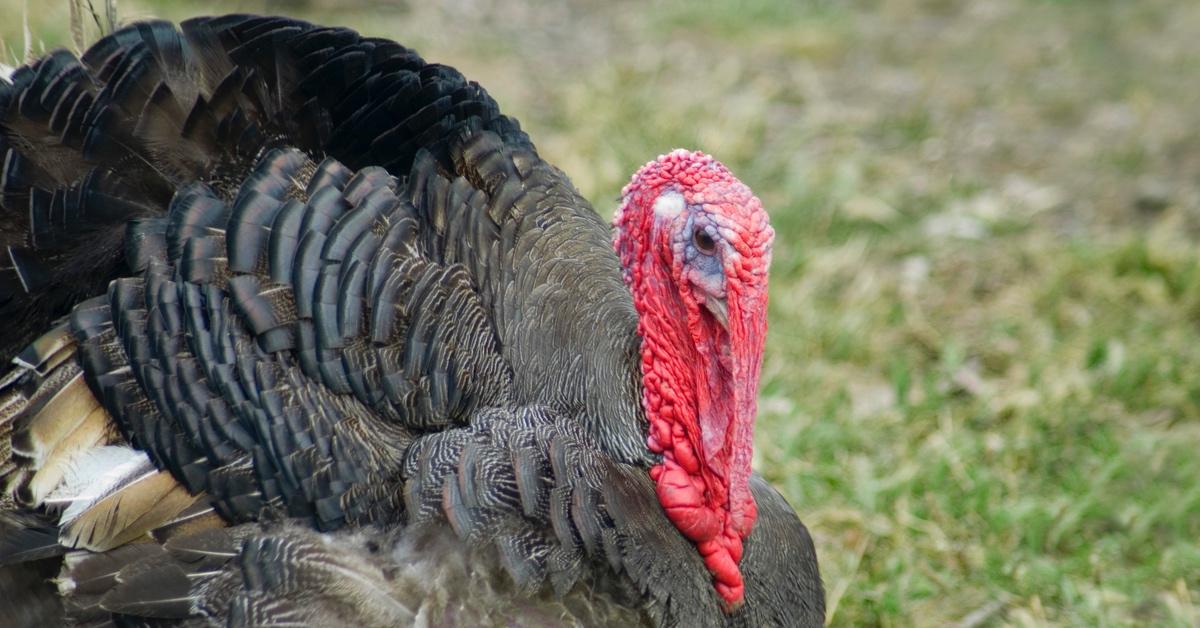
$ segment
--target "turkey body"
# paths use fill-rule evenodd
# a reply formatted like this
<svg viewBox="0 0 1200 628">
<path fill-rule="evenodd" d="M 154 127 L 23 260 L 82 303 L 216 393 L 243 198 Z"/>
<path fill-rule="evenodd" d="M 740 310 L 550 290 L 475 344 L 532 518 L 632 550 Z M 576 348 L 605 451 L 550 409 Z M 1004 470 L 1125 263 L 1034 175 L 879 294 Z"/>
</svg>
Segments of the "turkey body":
<svg viewBox="0 0 1200 628">
<path fill-rule="evenodd" d="M 529 139 L 479 86 L 393 42 L 287 19 L 240 15 L 131 25 L 98 42 L 79 59 L 61 50 L 17 71 L 0 90 L 0 244 L 0 358 L 15 365 L 0 381 L 0 468 L 13 499 L 0 514 L 0 583 L 26 582 L 56 565 L 62 606 L 41 605 L 77 624 L 160 625 L 814 625 L 823 622 L 824 602 L 812 541 L 790 505 L 759 477 L 750 480 L 759 518 L 744 547 L 745 604 L 723 610 L 700 556 L 664 515 L 647 470 L 657 459 L 647 449 L 636 313 L 606 225 L 560 171 L 540 159 Z"/>
</svg>

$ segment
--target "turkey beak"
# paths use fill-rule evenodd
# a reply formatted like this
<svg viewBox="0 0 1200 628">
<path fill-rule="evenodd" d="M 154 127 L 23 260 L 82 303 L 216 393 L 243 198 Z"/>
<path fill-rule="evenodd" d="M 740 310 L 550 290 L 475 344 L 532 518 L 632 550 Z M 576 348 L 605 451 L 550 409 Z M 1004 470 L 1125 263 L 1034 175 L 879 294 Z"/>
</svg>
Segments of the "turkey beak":
<svg viewBox="0 0 1200 628">
<path fill-rule="evenodd" d="M 712 296 L 706 296 L 704 303 L 706 307 L 713 315 L 719 324 L 728 331 L 729 327 L 729 321 L 728 306 L 725 299 Z"/>
</svg>

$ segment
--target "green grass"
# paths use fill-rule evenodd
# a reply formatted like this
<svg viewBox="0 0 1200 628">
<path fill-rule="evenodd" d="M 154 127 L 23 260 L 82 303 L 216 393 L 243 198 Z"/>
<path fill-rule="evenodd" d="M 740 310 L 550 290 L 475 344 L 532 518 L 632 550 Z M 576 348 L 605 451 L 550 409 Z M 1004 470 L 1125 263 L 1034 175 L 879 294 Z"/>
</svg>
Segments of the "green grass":
<svg viewBox="0 0 1200 628">
<path fill-rule="evenodd" d="M 977 625 L 1200 625 L 1200 253 L 1200 44 L 1200 3 L 1182 1 L 908 0 L 617 3 L 577 1 L 551 5 L 512 0 L 454 4 L 465 9 L 312 2 L 297 4 L 122 2 L 122 14 L 171 17 L 237 10 L 287 12 L 399 39 L 483 82 L 530 132 L 545 156 L 568 172 L 602 212 L 609 212 L 627 175 L 648 158 L 677 145 L 703 148 L 725 161 L 764 198 L 778 232 L 756 464 L 800 512 L 816 537 L 834 625 L 943 625 L 969 619 Z M 31 20 L 33 34 L 48 46 L 69 40 L 65 3 L 49 2 Z M 20 3 L 2 0 L 0 35 L 8 50 L 21 50 Z"/>
</svg>

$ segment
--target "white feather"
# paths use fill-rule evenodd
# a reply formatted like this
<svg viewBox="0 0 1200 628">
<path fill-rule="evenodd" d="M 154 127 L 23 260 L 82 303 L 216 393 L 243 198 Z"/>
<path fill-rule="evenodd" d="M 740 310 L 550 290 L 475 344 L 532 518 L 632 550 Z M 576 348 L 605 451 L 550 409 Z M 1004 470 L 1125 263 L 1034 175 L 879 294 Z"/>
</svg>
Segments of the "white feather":
<svg viewBox="0 0 1200 628">
<path fill-rule="evenodd" d="M 81 453 L 70 463 L 63 480 L 46 500 L 47 505 L 67 506 L 60 518 L 60 525 L 65 525 L 79 516 L 95 503 L 119 488 L 155 472 L 155 468 L 145 453 L 126 446 L 105 446 L 93 448 Z"/>
</svg>

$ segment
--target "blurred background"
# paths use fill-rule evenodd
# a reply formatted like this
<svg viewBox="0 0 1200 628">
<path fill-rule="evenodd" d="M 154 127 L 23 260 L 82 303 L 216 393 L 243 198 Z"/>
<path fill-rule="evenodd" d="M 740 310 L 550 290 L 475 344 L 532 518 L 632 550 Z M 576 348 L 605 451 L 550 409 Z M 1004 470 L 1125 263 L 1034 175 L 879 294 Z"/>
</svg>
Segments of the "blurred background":
<svg viewBox="0 0 1200 628">
<path fill-rule="evenodd" d="M 621 187 L 638 165 L 675 146 L 705 149 L 725 162 L 764 199 L 777 231 L 768 344 L 757 433 L 756 468 L 785 493 L 817 539 L 832 625 L 1200 625 L 1200 84 L 1200 3 L 1192 0 L 744 0 L 603 1 L 451 0 L 444 2 L 265 2 L 118 0 L 120 20 L 236 12 L 283 13 L 398 40 L 482 83 L 529 132 L 544 157 L 564 169 L 603 215 L 611 214 Z M 6 64 L 72 42 L 69 0 L 0 0 L 0 43 Z M 86 40 L 94 39 L 95 23 L 84 2 Z"/>
</svg>

